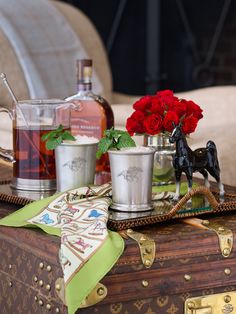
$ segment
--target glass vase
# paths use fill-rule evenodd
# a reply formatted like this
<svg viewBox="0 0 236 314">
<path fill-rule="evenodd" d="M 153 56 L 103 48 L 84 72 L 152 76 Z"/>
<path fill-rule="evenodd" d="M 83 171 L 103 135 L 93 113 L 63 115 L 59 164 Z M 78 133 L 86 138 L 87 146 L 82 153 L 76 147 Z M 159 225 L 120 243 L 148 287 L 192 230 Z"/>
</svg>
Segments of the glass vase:
<svg viewBox="0 0 236 314">
<path fill-rule="evenodd" d="M 175 145 L 170 143 L 168 135 L 163 134 L 153 135 L 154 136 L 145 134 L 144 137 L 144 146 L 153 147 L 155 150 L 154 158 L 153 173 L 153 180 L 152 178 L 153 185 L 166 185 L 175 183 L 175 178 L 173 164 L 173 156 L 175 152 Z"/>
</svg>

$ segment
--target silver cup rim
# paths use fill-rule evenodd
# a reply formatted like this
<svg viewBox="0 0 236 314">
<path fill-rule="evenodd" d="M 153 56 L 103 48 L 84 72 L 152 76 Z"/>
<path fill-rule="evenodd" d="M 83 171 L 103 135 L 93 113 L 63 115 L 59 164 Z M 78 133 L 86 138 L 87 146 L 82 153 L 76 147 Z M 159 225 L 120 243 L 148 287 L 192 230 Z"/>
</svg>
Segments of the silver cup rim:
<svg viewBox="0 0 236 314">
<path fill-rule="evenodd" d="M 62 143 L 57 146 L 57 147 L 64 146 L 62 147 L 69 146 L 73 147 L 86 146 L 94 146 L 98 145 L 98 142 L 94 142 L 90 143 Z"/>
<path fill-rule="evenodd" d="M 113 149 L 108 150 L 109 155 L 110 154 L 121 155 L 128 155 L 126 156 L 133 155 L 148 155 L 153 154 L 155 153 L 155 149 L 151 147 L 148 147 L 141 146 L 137 147 L 133 147 L 123 148 L 119 150 Z M 135 151 L 135 148 L 137 148 L 137 151 Z"/>
</svg>

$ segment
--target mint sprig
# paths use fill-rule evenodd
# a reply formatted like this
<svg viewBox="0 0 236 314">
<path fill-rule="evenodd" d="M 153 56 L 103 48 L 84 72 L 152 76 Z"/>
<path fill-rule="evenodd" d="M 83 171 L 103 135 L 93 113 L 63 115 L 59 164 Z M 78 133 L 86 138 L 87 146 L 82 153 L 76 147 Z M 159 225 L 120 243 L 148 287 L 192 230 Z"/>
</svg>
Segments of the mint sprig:
<svg viewBox="0 0 236 314">
<path fill-rule="evenodd" d="M 71 135 L 70 131 L 64 129 L 63 125 L 59 125 L 59 127 L 55 130 L 46 133 L 41 137 L 42 141 L 46 141 L 46 148 L 49 150 L 53 150 L 65 140 L 69 140 L 74 141 L 76 140 L 74 136 L 72 135 Z"/>
<path fill-rule="evenodd" d="M 120 130 L 116 130 L 113 128 L 109 129 L 104 131 L 104 137 L 100 139 L 98 146 L 98 150 L 97 151 L 96 156 L 98 159 L 105 153 L 110 149 L 115 149 L 120 150 L 121 148 L 130 147 L 134 147 L 136 146 L 135 142 L 131 137 L 128 132 Z"/>
</svg>

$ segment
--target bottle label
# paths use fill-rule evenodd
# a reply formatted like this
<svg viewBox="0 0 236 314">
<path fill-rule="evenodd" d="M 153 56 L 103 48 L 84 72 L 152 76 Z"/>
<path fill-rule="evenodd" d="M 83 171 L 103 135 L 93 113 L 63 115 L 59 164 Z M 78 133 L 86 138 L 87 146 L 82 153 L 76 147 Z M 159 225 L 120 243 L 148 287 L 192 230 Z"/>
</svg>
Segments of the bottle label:
<svg viewBox="0 0 236 314">
<path fill-rule="evenodd" d="M 83 119 L 81 119 L 78 117 L 74 117 L 74 119 L 72 119 L 72 126 L 73 124 L 72 130 L 72 134 L 77 135 L 77 134 L 84 135 L 91 137 L 96 137 L 94 138 L 100 139 L 102 135 L 101 134 L 101 128 L 96 124 L 99 124 L 99 119 L 96 119 L 96 117 L 90 117 L 90 121 L 89 123 Z"/>
<path fill-rule="evenodd" d="M 96 101 L 92 100 L 73 100 L 73 104 L 78 105 L 79 110 L 73 109 L 71 115 L 71 130 L 73 135 L 85 135 L 90 137 L 94 137 L 99 139 L 103 136 L 103 132 L 106 127 L 106 117 L 103 109 Z"/>
</svg>

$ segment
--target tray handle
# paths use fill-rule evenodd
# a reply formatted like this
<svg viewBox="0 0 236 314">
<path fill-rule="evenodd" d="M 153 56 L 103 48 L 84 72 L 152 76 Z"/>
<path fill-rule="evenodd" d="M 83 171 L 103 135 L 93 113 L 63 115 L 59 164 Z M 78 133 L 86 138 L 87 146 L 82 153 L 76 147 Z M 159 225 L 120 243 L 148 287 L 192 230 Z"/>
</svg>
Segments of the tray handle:
<svg viewBox="0 0 236 314">
<path fill-rule="evenodd" d="M 189 200 L 195 195 L 204 195 L 207 199 L 212 208 L 215 210 L 218 208 L 219 204 L 216 199 L 212 193 L 207 187 L 203 186 L 199 186 L 195 188 L 194 188 L 191 190 L 180 199 L 167 214 L 166 214 L 159 216 L 160 221 L 164 221 L 165 220 L 170 219 L 178 213 L 178 212 L 187 202 Z"/>
</svg>

